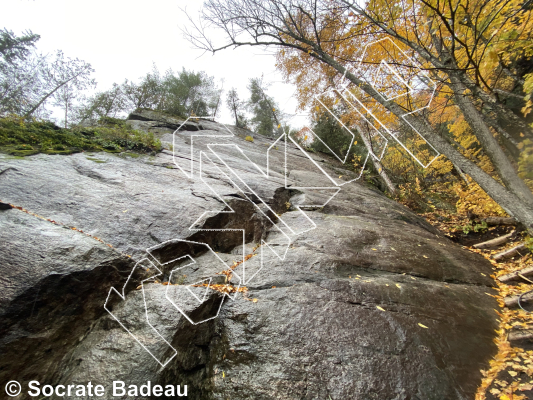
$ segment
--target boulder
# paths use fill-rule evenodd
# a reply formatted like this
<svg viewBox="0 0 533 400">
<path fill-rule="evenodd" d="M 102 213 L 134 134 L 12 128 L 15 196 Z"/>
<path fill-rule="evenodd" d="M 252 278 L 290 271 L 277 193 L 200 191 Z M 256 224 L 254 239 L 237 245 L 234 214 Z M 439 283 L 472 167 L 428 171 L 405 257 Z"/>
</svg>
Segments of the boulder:
<svg viewBox="0 0 533 400">
<path fill-rule="evenodd" d="M 102 384 L 110 394 L 113 380 L 122 380 L 128 385 L 187 385 L 187 399 L 379 399 L 412 400 L 473 399 L 483 370 L 497 350 L 493 340 L 497 326 L 491 264 L 481 257 L 462 249 L 417 215 L 376 190 L 358 182 L 346 183 L 332 200 L 331 183 L 320 169 L 347 182 L 358 176 L 328 155 L 301 152 L 295 145 L 287 145 L 288 170 L 283 169 L 285 143 L 255 135 L 253 143 L 244 140 L 242 130 L 209 121 L 191 122 L 190 128 L 171 135 L 170 129 L 182 122 L 150 111 L 131 114 L 129 119 L 147 131 L 164 123 L 168 130 L 158 134 L 162 141 L 173 144 L 173 151 L 165 150 L 154 157 L 110 154 L 36 155 L 21 159 L 0 155 L 0 214 L 0 273 L 2 290 L 0 300 L 0 373 L 3 383 L 16 378 L 26 389 L 28 380 L 38 380 L 44 384 Z M 201 285 L 206 282 L 237 291 L 229 296 Z"/>
</svg>

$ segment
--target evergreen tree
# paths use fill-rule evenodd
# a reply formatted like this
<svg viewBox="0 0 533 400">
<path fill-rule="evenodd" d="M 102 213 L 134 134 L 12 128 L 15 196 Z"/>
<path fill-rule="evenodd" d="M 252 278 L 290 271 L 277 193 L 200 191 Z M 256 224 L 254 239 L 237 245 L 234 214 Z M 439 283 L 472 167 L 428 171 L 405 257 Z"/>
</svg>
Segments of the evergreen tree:
<svg viewBox="0 0 533 400">
<path fill-rule="evenodd" d="M 329 153 L 328 147 L 341 158 L 345 158 L 351 143 L 351 136 L 330 113 L 321 113 L 318 117 L 313 126 L 312 130 L 322 141 L 318 140 L 314 140 L 311 147 L 318 151 Z M 363 145 L 361 142 L 358 146 L 351 146 L 350 151 L 359 155 L 364 154 L 365 150 Z"/>
<path fill-rule="evenodd" d="M 11 31 L 4 29 L 0 31 L 0 54 L 2 58 L 0 61 L 0 66 L 5 63 L 13 64 L 18 61 L 22 61 L 26 59 L 30 52 L 30 48 L 35 47 L 35 43 L 40 39 L 40 36 L 29 31 L 23 33 L 23 36 L 17 36 Z"/>
<path fill-rule="evenodd" d="M 24 105 L 28 103 L 28 99 L 33 98 L 36 94 L 40 86 L 39 72 L 44 60 L 31 55 L 32 51 L 40 37 L 30 31 L 26 32 L 21 36 L 17 36 L 11 31 L 5 29 L 0 31 L 0 114 L 11 113 L 22 113 Z"/>
<path fill-rule="evenodd" d="M 249 82 L 248 88 L 250 92 L 250 97 L 248 104 L 250 110 L 252 114 L 251 122 L 254 132 L 265 136 L 272 137 L 282 133 L 281 128 L 282 123 L 281 116 L 276 103 L 271 97 L 267 95 L 265 91 L 266 89 L 263 85 L 262 79 L 258 78 L 252 78 Z"/>
<path fill-rule="evenodd" d="M 236 89 L 232 88 L 228 93 L 226 99 L 226 103 L 228 107 L 233 115 L 235 120 L 235 126 L 242 128 L 246 126 L 247 122 L 245 117 L 243 113 L 244 108 L 244 104 L 239 98 Z"/>
</svg>

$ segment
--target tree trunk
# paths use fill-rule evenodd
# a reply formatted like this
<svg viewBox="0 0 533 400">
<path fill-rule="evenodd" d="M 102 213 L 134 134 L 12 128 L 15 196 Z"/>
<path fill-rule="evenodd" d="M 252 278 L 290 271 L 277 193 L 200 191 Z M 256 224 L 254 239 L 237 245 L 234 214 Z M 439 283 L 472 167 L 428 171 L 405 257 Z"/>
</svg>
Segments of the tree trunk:
<svg viewBox="0 0 533 400">
<path fill-rule="evenodd" d="M 41 98 L 41 100 L 37 103 L 24 115 L 24 118 L 27 118 L 33 114 L 41 105 L 59 89 L 64 83 L 62 85 L 57 87 L 53 90 Z"/>
<path fill-rule="evenodd" d="M 525 225 L 530 232 L 533 232 L 533 204 L 529 202 L 525 202 L 508 189 L 503 186 L 473 162 L 466 158 L 449 143 L 435 132 L 427 120 L 410 115 L 408 118 L 409 122 L 420 132 L 424 134 L 425 138 L 441 153 L 445 155 L 449 160 L 467 174 L 497 203 L 509 214 Z"/>
<path fill-rule="evenodd" d="M 485 121 L 483 116 L 464 94 L 466 89 L 453 74 L 449 74 L 451 79 L 456 101 L 469 125 L 473 130 L 476 137 L 480 142 L 490 159 L 496 171 L 508 189 L 526 203 L 533 204 L 533 194 L 521 178 L 519 178 L 511 163 L 497 142 Z"/>
<path fill-rule="evenodd" d="M 80 73 L 73 76 L 69 79 L 65 81 L 62 82 L 58 85 L 51 91 L 47 94 L 41 98 L 41 100 L 28 111 L 24 116 L 24 118 L 28 118 L 34 112 L 51 96 L 58 90 L 66 84 L 78 77 L 81 73 L 80 71 Z"/>
<path fill-rule="evenodd" d="M 426 140 L 434 146 L 436 150 L 443 154 L 454 164 L 467 174 L 491 197 L 509 214 L 525 225 L 528 230 L 533 234 L 533 204 L 524 201 L 499 183 L 473 162 L 468 159 L 458 151 L 433 128 L 427 119 L 410 114 L 404 119 L 413 127 L 424 136 Z M 346 78 L 359 87 L 379 103 L 401 120 L 406 112 L 396 103 L 387 101 L 370 85 L 365 81 L 358 78 L 352 73 L 347 71 L 345 67 L 325 53 L 321 53 L 319 57 L 323 61 L 330 65 L 342 74 L 345 74 Z"/>
<path fill-rule="evenodd" d="M 528 248 L 526 247 L 525 243 L 523 243 L 505 251 L 499 253 L 493 256 L 494 260 L 499 261 L 518 255 L 522 257 L 530 252 Z M 530 273 L 533 268 L 532 266 L 531 268 L 527 268 L 521 271 L 517 271 L 518 276 L 521 275 L 525 275 L 527 269 Z M 498 279 L 502 280 L 505 277 L 501 277 Z"/>
<path fill-rule="evenodd" d="M 513 111 L 489 94 L 484 91 L 473 83 L 468 78 L 463 78 L 462 81 L 466 81 L 465 87 L 472 91 L 472 94 L 479 97 L 495 114 L 509 125 L 519 128 L 522 133 L 530 138 L 533 138 L 533 129 L 527 124 L 525 120 L 517 116 Z"/>
<path fill-rule="evenodd" d="M 382 165 L 380 161 L 371 156 L 371 159 L 381 178 L 387 187 L 391 195 L 395 196 L 397 193 L 396 188 L 394 184 L 390 179 L 388 175 Z"/>
<path fill-rule="evenodd" d="M 518 127 L 528 137 L 533 138 L 533 128 L 529 126 L 525 121 L 516 115 L 506 106 L 499 101 L 493 94 L 487 93 L 469 77 L 465 71 L 460 69 L 455 64 L 451 69 L 447 62 L 454 63 L 454 54 L 449 54 L 444 58 L 446 62 L 441 61 L 439 58 L 432 54 L 419 42 L 412 41 L 398 33 L 394 28 L 381 21 L 374 18 L 365 11 L 364 7 L 351 1 L 343 0 L 343 3 L 356 13 L 364 17 L 370 23 L 380 28 L 392 37 L 395 38 L 415 51 L 420 56 L 428 62 L 432 64 L 436 69 L 448 73 L 453 72 L 460 81 L 471 91 L 473 95 L 477 96 L 500 118 L 508 123 L 509 125 Z M 446 47 L 440 47 L 441 42 L 436 44 L 435 48 L 445 51 Z M 341 70 L 335 67 L 339 72 L 344 73 L 344 68 Z M 438 39 L 435 33 L 431 39 Z"/>
<path fill-rule="evenodd" d="M 507 283 L 517 281 L 521 281 L 524 279 L 520 277 L 523 276 L 527 278 L 528 278 L 533 275 L 533 267 L 527 267 L 520 270 L 498 277 L 498 280 L 504 283 Z"/>
<path fill-rule="evenodd" d="M 235 121 L 235 126 L 238 127 L 239 127 L 238 115 L 237 110 L 237 106 L 235 102 L 235 100 L 233 100 L 233 106 L 232 108 L 234 113 Z"/>
<path fill-rule="evenodd" d="M 394 184 L 390 179 L 388 175 L 380 161 L 375 158 L 372 154 L 374 154 L 371 141 L 369 136 L 367 130 L 361 127 L 362 126 L 357 126 L 357 130 L 363 142 L 369 153 L 369 156 L 375 168 L 391 194 L 392 195 L 396 195 L 396 188 Z"/>
<path fill-rule="evenodd" d="M 477 249 L 486 249 L 496 247 L 503 244 L 507 243 L 515 234 L 515 230 L 513 230 L 513 231 L 506 235 L 498 237 L 494 239 L 480 243 L 474 245 L 473 247 Z"/>
<path fill-rule="evenodd" d="M 466 176 L 461 169 L 454 164 L 454 168 L 459 175 L 464 181 L 468 186 L 470 183 L 467 178 Z"/>
<path fill-rule="evenodd" d="M 514 226 L 518 223 L 517 222 L 514 218 L 508 217 L 488 217 L 483 219 L 484 223 L 485 221 L 488 226 L 497 226 L 501 225 L 510 226 Z"/>
</svg>

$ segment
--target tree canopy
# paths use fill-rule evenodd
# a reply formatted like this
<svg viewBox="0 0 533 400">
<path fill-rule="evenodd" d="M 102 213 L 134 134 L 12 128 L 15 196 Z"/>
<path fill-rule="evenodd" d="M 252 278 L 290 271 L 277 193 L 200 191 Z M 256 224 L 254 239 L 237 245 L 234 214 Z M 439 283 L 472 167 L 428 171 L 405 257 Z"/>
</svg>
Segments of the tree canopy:
<svg viewBox="0 0 533 400">
<path fill-rule="evenodd" d="M 204 5 L 201 24 L 195 24 L 185 31 L 192 43 L 205 50 L 218 51 L 229 47 L 251 45 L 276 46 L 279 53 L 278 65 L 299 87 L 298 98 L 303 106 L 312 105 L 316 96 L 330 89 L 340 90 L 359 120 L 370 123 L 373 131 L 385 131 L 387 139 L 418 159 L 424 156 L 430 161 L 439 153 L 444 154 L 454 168 L 470 177 L 508 213 L 533 230 L 533 193 L 518 173 L 516 162 L 521 149 L 533 135 L 533 131 L 525 119 L 512 108 L 510 99 L 522 97 L 527 69 L 523 62 L 531 57 L 531 7 L 526 3 L 516 0 L 467 1 L 459 0 L 448 2 L 417 0 L 370 0 L 364 3 L 345 0 L 330 1 L 322 0 L 207 0 Z M 461 144 L 463 138 L 453 134 L 460 126 L 476 143 L 484 160 L 472 156 Z M 217 43 L 201 29 L 207 24 L 219 28 L 225 36 L 225 42 Z"/>
<path fill-rule="evenodd" d="M 44 115 L 44 105 L 48 100 L 55 99 L 56 103 L 68 104 L 83 90 L 95 84 L 91 76 L 93 71 L 91 65 L 82 60 L 65 57 L 62 51 L 58 51 L 52 56 L 40 54 L 34 51 L 35 43 L 41 36 L 26 31 L 22 36 L 17 36 L 12 32 L 4 29 L 0 34 L 0 52 L 2 56 L 0 63 L 0 115 L 12 113 L 20 114 L 27 117 L 36 115 L 40 112 Z M 59 101 L 60 96 L 63 100 Z"/>
<path fill-rule="evenodd" d="M 262 135 L 272 137 L 277 133 L 283 123 L 281 114 L 278 106 L 272 97 L 268 96 L 266 92 L 266 88 L 261 78 L 251 78 L 248 87 L 250 94 L 250 98 L 248 102 L 248 106 L 252 115 L 250 122 L 255 132 L 256 132 Z"/>
<path fill-rule="evenodd" d="M 129 113 L 137 109 L 152 109 L 183 117 L 191 115 L 215 117 L 222 90 L 216 86 L 214 78 L 203 72 L 188 71 L 184 69 L 178 73 L 168 70 L 162 76 L 155 65 L 152 71 L 141 77 L 137 82 L 126 80 L 120 85 L 115 83 L 111 88 L 105 91 L 96 93 L 83 101 L 76 111 L 76 122 L 95 122 L 104 117 L 115 117 Z"/>
</svg>

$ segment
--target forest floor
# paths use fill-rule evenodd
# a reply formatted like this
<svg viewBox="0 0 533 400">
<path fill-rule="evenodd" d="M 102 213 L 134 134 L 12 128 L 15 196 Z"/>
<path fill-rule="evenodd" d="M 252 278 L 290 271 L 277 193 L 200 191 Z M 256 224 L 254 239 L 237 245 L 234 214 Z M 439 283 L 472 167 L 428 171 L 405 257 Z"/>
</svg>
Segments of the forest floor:
<svg viewBox="0 0 533 400">
<path fill-rule="evenodd" d="M 519 331 L 533 334 L 533 301 L 522 302 L 523 309 L 518 307 L 509 308 L 505 306 L 504 299 L 514 295 L 519 295 L 533 290 L 533 277 L 525 278 L 520 282 L 501 283 L 498 277 L 533 266 L 533 254 L 526 250 L 527 253 L 501 262 L 494 260 L 493 255 L 515 246 L 520 242 L 524 240 L 523 233 L 519 232 L 507 243 L 495 249 L 475 249 L 473 245 L 507 234 L 517 228 L 513 226 L 498 226 L 481 228 L 467 218 L 457 215 L 453 215 L 437 212 L 422 214 L 427 220 L 442 231 L 452 240 L 462 245 L 466 249 L 481 255 L 491 262 L 493 269 L 494 288 L 498 291 L 496 298 L 500 306 L 500 310 L 495 310 L 499 317 L 499 327 L 495 341 L 498 347 L 498 353 L 492 358 L 488 370 L 482 370 L 483 379 L 480 383 L 475 400 L 533 400 L 533 343 L 531 339 L 518 343 L 509 341 L 510 333 Z"/>
</svg>

